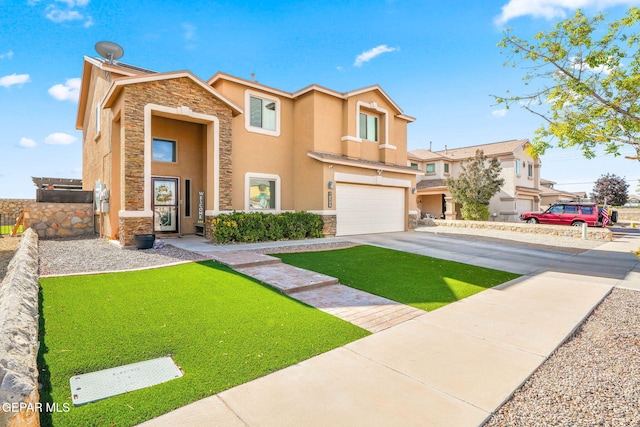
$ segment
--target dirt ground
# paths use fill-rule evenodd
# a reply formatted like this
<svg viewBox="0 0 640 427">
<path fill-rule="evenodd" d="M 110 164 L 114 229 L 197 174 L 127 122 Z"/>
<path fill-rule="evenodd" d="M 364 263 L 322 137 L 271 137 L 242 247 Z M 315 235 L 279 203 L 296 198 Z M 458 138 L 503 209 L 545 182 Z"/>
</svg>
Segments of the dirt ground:
<svg viewBox="0 0 640 427">
<path fill-rule="evenodd" d="M 18 246 L 21 237 L 10 237 L 2 236 L 0 239 L 0 281 L 3 279 L 6 273 L 6 269 L 10 261 L 13 257 L 14 253 Z"/>
</svg>

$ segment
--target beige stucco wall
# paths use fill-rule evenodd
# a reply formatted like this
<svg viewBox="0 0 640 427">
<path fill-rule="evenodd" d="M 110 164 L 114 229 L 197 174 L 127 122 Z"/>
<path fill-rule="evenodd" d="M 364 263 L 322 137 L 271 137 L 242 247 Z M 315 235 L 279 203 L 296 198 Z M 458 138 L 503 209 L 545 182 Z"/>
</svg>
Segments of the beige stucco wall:
<svg viewBox="0 0 640 427">
<path fill-rule="evenodd" d="M 180 202 L 179 209 L 180 213 L 179 224 L 179 232 L 186 234 L 195 234 L 195 223 L 197 216 L 198 191 L 205 190 L 204 181 L 203 181 L 206 153 L 206 126 L 201 124 L 182 121 L 169 118 L 154 116 L 152 120 L 152 137 L 162 139 L 176 141 L 176 163 L 151 161 L 151 174 L 155 177 L 173 177 L 178 178 L 178 195 Z M 186 199 L 185 180 L 191 180 L 191 214 L 189 218 L 185 216 Z"/>
</svg>

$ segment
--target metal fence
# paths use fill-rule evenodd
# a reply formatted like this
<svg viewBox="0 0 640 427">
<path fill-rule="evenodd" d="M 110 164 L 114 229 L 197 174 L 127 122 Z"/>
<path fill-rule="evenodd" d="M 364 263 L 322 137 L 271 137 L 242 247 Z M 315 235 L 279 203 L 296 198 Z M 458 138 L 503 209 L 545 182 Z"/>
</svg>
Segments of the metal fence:
<svg viewBox="0 0 640 427">
<path fill-rule="evenodd" d="M 15 225 L 17 221 L 20 216 L 20 212 L 0 212 L 0 235 L 10 235 L 12 232 Z M 24 228 L 21 224 L 16 232 L 22 234 Z"/>
</svg>

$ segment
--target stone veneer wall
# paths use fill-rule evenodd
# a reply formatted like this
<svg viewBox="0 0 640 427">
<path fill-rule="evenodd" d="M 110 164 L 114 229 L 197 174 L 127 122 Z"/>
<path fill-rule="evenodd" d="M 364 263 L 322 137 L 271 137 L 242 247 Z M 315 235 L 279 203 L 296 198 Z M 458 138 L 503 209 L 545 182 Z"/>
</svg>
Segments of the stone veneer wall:
<svg viewBox="0 0 640 427">
<path fill-rule="evenodd" d="M 335 236 L 336 232 L 337 222 L 337 215 L 320 215 L 324 223 L 323 229 L 323 233 L 325 237 L 331 237 Z"/>
<path fill-rule="evenodd" d="M 219 136 L 220 158 L 219 170 L 220 184 L 220 210 L 232 210 L 232 164 L 231 160 L 232 148 L 231 134 L 232 130 L 232 110 L 226 105 L 187 77 L 134 84 L 124 88 L 124 105 L 122 115 L 122 121 L 124 128 L 123 148 L 124 162 L 122 189 L 125 193 L 123 209 L 127 211 L 143 211 L 144 204 L 144 109 L 147 104 L 156 104 L 172 108 L 187 107 L 194 112 L 218 117 L 219 123 Z M 153 233 L 152 218 L 148 218 L 144 221 L 140 218 L 125 217 L 120 219 L 120 243 L 125 246 L 131 245 L 134 239 L 130 232 L 145 233 Z M 214 156 L 211 152 L 206 156 Z"/>
<path fill-rule="evenodd" d="M 0 426 L 19 426 L 28 427 L 39 426 L 39 412 L 28 410 L 28 406 L 20 408 L 20 404 L 34 407 L 39 402 L 37 361 L 39 308 L 38 303 L 39 286 L 38 275 L 38 236 L 32 229 L 28 229 L 23 235 L 17 250 L 0 285 Z"/>
<path fill-rule="evenodd" d="M 413 230 L 417 228 L 418 221 L 419 217 L 418 214 L 409 214 L 408 217 L 408 228 L 409 230 Z"/>
<path fill-rule="evenodd" d="M 435 225 L 466 228 L 481 228 L 517 232 L 539 234 L 545 234 L 559 236 L 580 238 L 582 234 L 582 227 L 578 227 L 559 225 L 536 224 L 520 223 L 494 222 L 455 220 L 436 220 L 432 220 Z M 597 227 L 587 227 L 587 238 L 591 240 L 597 240 L 612 241 L 612 232 L 605 228 Z"/>
<path fill-rule="evenodd" d="M 122 246 L 131 246 L 135 245 L 135 234 L 148 234 L 153 233 L 153 218 L 147 217 L 137 218 L 119 218 L 119 241 Z"/>
</svg>

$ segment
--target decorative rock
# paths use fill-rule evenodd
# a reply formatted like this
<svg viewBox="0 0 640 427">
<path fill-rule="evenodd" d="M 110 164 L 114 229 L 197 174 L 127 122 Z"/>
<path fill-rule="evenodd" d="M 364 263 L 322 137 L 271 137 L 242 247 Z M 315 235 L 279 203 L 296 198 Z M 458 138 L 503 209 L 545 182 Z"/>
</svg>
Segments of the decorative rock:
<svg viewBox="0 0 640 427">
<path fill-rule="evenodd" d="M 37 350 L 38 340 L 38 294 L 39 290 L 38 273 L 38 238 L 35 231 L 28 229 L 24 233 L 18 248 L 8 267 L 6 276 L 0 285 L 0 402 L 5 403 L 38 402 Z M 0 411 L 0 425 L 18 425 L 35 426 L 39 425 L 37 412 L 6 412 Z"/>
</svg>

